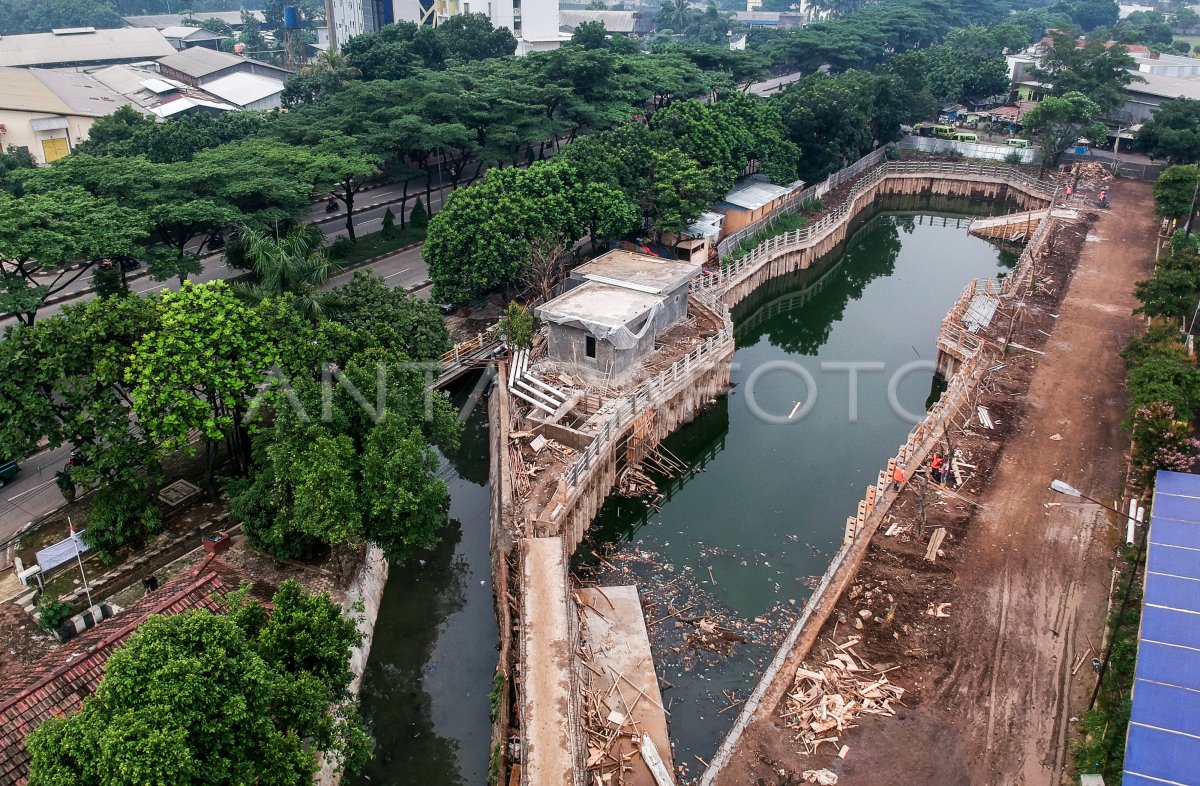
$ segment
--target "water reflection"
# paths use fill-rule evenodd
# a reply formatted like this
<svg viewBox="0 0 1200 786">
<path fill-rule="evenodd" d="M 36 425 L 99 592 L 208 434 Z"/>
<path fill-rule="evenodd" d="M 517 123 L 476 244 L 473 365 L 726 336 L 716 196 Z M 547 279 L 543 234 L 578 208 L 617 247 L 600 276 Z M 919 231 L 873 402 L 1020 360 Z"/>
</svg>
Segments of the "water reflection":
<svg viewBox="0 0 1200 786">
<path fill-rule="evenodd" d="M 376 740 L 375 756 L 362 775 L 352 781 L 357 786 L 412 786 L 430 784 L 476 786 L 486 782 L 490 726 L 488 693 L 495 664 L 498 635 L 494 614 L 488 552 L 487 417 L 485 400 L 468 414 L 460 447 L 446 456 L 440 471 L 451 488 L 450 518 L 437 547 L 392 565 L 376 628 L 375 638 L 364 679 L 362 703 L 364 715 Z M 462 407 L 471 393 L 468 387 L 454 397 Z"/>
</svg>

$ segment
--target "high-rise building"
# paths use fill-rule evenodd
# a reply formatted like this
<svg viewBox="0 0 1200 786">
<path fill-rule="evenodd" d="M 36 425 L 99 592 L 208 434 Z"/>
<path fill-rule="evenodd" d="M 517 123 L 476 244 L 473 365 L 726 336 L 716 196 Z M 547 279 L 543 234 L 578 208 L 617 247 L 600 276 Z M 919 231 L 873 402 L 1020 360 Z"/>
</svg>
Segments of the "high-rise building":
<svg viewBox="0 0 1200 786">
<path fill-rule="evenodd" d="M 518 41 L 517 54 L 556 48 L 565 40 L 559 30 L 559 0 L 326 0 L 327 16 L 330 20 L 331 47 L 336 48 L 353 36 L 377 30 L 384 25 L 404 21 L 435 25 L 456 15 L 470 13 L 482 13 L 488 16 L 494 26 L 509 28 Z"/>
</svg>

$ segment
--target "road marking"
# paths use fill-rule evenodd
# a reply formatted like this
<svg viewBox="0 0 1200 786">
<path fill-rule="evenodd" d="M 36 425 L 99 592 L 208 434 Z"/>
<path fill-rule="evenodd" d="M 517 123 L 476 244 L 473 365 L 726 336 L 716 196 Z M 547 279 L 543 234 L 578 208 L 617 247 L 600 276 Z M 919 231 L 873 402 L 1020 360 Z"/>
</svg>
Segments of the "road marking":
<svg viewBox="0 0 1200 786">
<path fill-rule="evenodd" d="M 398 272 L 383 276 L 385 280 L 411 271 L 413 267 L 409 267 L 399 271 Z"/>
<path fill-rule="evenodd" d="M 12 503 L 20 498 L 30 494 L 35 493 L 41 490 L 55 482 L 53 479 L 48 481 L 45 481 L 37 486 L 17 494 L 7 499 L 8 502 Z"/>
</svg>

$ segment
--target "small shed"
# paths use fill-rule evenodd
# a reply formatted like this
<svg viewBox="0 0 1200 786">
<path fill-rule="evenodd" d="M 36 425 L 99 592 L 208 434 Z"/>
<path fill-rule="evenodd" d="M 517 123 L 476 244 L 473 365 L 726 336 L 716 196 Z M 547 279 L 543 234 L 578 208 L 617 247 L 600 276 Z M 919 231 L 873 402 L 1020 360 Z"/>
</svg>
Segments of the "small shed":
<svg viewBox="0 0 1200 786">
<path fill-rule="evenodd" d="M 547 353 L 550 360 L 574 365 L 578 371 L 598 377 L 616 378 L 633 368 L 640 359 L 653 350 L 655 337 L 687 316 L 688 284 L 699 273 L 700 265 L 618 250 L 613 250 L 571 272 L 566 292 L 536 309 L 536 315 L 548 325 Z"/>
<path fill-rule="evenodd" d="M 713 209 L 724 214 L 722 229 L 723 235 L 731 234 L 768 216 L 790 198 L 803 190 L 804 181 L 796 181 L 787 185 L 776 185 L 757 176 L 739 182 Z"/>
</svg>

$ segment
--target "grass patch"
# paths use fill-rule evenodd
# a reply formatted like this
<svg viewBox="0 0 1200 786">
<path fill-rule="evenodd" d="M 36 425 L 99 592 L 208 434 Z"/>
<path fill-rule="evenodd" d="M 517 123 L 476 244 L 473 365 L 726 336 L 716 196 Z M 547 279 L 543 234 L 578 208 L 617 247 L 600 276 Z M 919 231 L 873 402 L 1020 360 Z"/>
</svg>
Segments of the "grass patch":
<svg viewBox="0 0 1200 786">
<path fill-rule="evenodd" d="M 789 213 L 778 216 L 759 232 L 744 239 L 736 246 L 724 260 L 723 264 L 730 264 L 749 254 L 758 245 L 774 237 L 804 228 L 809 222 L 808 216 L 800 213 Z M 816 210 L 820 210 L 820 202 L 814 200 Z"/>
<path fill-rule="evenodd" d="M 346 238 L 340 238 L 332 243 L 329 248 L 329 257 L 345 267 L 353 267 L 375 257 L 381 256 L 424 241 L 426 232 L 424 228 L 407 227 L 403 230 L 397 230 L 391 238 L 384 238 L 382 232 L 363 235 L 355 243 Z"/>
<path fill-rule="evenodd" d="M 1080 729 L 1082 736 L 1074 751 L 1076 767 L 1079 774 L 1101 774 L 1107 783 L 1119 783 L 1123 769 L 1126 735 L 1132 705 L 1131 694 L 1135 667 L 1143 584 L 1134 576 L 1128 607 L 1121 615 L 1119 607 L 1113 609 L 1109 622 L 1111 655 L 1094 708 L 1084 713 Z M 1137 549 L 1126 548 L 1124 569 L 1118 585 L 1130 580 L 1129 571 L 1139 571 L 1144 565 L 1135 564 Z"/>
</svg>

